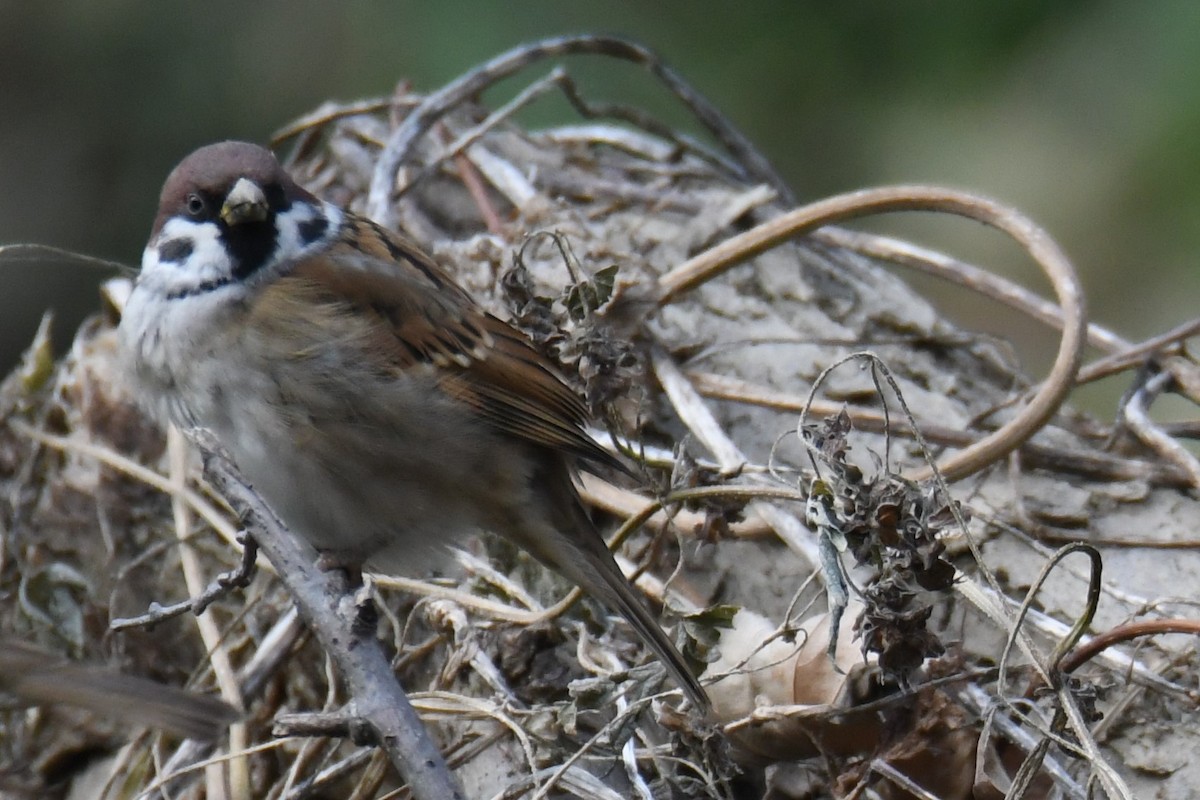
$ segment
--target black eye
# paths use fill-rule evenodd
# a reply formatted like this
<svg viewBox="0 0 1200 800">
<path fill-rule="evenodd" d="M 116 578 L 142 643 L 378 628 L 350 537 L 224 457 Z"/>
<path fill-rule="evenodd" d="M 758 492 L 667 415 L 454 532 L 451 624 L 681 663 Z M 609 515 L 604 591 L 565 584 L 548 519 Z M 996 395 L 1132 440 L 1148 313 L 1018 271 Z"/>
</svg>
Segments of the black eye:
<svg viewBox="0 0 1200 800">
<path fill-rule="evenodd" d="M 206 204 L 204 200 L 199 194 L 191 193 L 186 197 L 185 205 L 187 212 L 194 217 L 199 217 L 204 214 L 206 208 Z"/>
</svg>

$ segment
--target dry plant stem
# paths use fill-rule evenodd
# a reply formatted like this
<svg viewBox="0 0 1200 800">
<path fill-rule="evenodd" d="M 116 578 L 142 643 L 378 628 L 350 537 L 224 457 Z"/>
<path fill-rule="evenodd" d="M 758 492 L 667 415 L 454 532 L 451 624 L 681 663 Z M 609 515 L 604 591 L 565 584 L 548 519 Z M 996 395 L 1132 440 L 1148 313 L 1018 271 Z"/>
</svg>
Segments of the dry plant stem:
<svg viewBox="0 0 1200 800">
<path fill-rule="evenodd" d="M 531 773 L 537 768 L 537 761 L 533 741 L 517 719 L 507 713 L 506 707 L 487 701 L 447 692 L 424 692 L 417 699 L 417 707 L 429 718 L 436 719 L 440 717 L 458 720 L 485 720 L 498 723 L 519 745 L 527 767 Z M 461 741 L 452 751 L 457 753 L 464 752 Z"/>
<path fill-rule="evenodd" d="M 289 713 L 276 715 L 271 732 L 276 736 L 299 737 L 326 737 L 349 738 L 358 721 L 357 717 L 342 710 L 330 712 Z"/>
<path fill-rule="evenodd" d="M 1169 422 L 1162 423 L 1160 427 L 1163 431 L 1175 437 L 1189 439 L 1200 440 L 1200 420 L 1187 420 L 1189 421 Z"/>
<path fill-rule="evenodd" d="M 651 517 L 643 524 L 658 531 L 669 525 L 678 530 L 686 532 L 697 529 L 705 523 L 704 515 L 684 509 L 669 516 L 652 500 L 631 490 L 621 488 L 592 475 L 581 475 L 582 488 L 581 495 L 589 506 L 626 520 L 639 515 L 653 506 L 655 510 Z M 761 519 L 749 518 L 729 525 L 729 531 L 735 538 L 755 538 L 770 534 L 771 530 Z"/>
<path fill-rule="evenodd" d="M 674 362 L 661 348 L 654 348 L 651 354 L 651 365 L 659 382 L 683 423 L 710 451 L 724 472 L 733 472 L 748 460 L 720 426 L 700 395 Z M 774 504 L 763 502 L 753 502 L 747 508 L 767 522 L 786 545 L 814 567 L 821 563 L 818 545 L 813 535 L 799 520 L 796 515 L 785 511 Z"/>
<path fill-rule="evenodd" d="M 556 67 L 546 77 L 523 89 L 521 93 L 490 114 L 479 124 L 462 133 L 446 147 L 442 154 L 428 163 L 405 185 L 397 191 L 397 196 L 402 196 L 411 189 L 438 172 L 446 158 L 456 158 L 478 141 L 486 133 L 517 112 L 558 86 L 567 77 L 562 67 Z M 525 191 L 516 196 L 511 192 L 504 192 L 504 196 L 519 209 L 536 195 L 533 191 Z"/>
<path fill-rule="evenodd" d="M 1047 275 L 1063 310 L 1063 335 L 1051 372 L 1024 408 L 998 430 L 965 449 L 947 457 L 938 467 L 946 481 L 959 480 L 987 467 L 1021 445 L 1053 416 L 1073 387 L 1081 359 L 1086 331 L 1084 295 L 1076 273 L 1063 253 L 1044 231 L 1018 212 L 981 197 L 944 189 L 916 186 L 901 186 L 865 190 L 837 196 L 796 209 L 726 241 L 677 267 L 659 279 L 659 306 L 734 266 L 785 241 L 831 223 L 885 212 L 923 210 L 955 214 L 980 221 L 1005 233 L 1022 245 Z M 917 481 L 929 478 L 932 472 L 927 466 L 906 476 Z"/>
<path fill-rule="evenodd" d="M 1019 285 L 971 264 L 927 248 L 894 238 L 831 226 L 811 233 L 812 240 L 837 247 L 842 247 L 865 256 L 905 267 L 962 286 L 1023 313 L 1057 330 L 1063 330 L 1063 313 L 1059 307 Z M 1115 353 L 1132 347 L 1131 343 L 1098 324 L 1090 323 L 1087 329 L 1087 344 L 1105 352 Z"/>
<path fill-rule="evenodd" d="M 267 633 L 259 644 L 252 659 L 239 672 L 236 679 L 241 691 L 243 705 L 248 706 L 256 698 L 260 696 L 267 681 L 278 672 L 296 641 L 303 633 L 303 628 L 299 622 L 297 613 L 294 607 L 285 612 Z M 187 775 L 196 764 L 207 755 L 211 748 L 207 742 L 185 741 L 158 770 L 160 785 L 169 787 L 174 779 Z M 119 760 L 114 765 L 112 773 L 113 779 L 121 778 L 128 773 L 129 765 Z"/>
<path fill-rule="evenodd" d="M 533 796 L 530 800 L 541 800 L 549 795 L 550 791 L 558 784 L 565 774 L 573 768 L 574 764 L 584 757 L 596 744 L 628 721 L 636 718 L 651 702 L 653 698 L 643 698 L 632 703 L 612 720 L 598 731 L 582 746 L 557 768 L 547 781 Z"/>
<path fill-rule="evenodd" d="M 1131 792 L 1117 773 L 1104 759 L 1097 745 L 1068 685 L 1059 679 L 1061 659 L 1080 639 L 1093 618 L 1101 591 L 1101 559 L 1098 551 L 1088 545 L 1077 543 L 1060 549 L 1044 567 L 1030 589 L 1020 609 L 1001 657 L 998 683 L 1005 684 L 1008 657 L 1025 615 L 1041 586 L 1058 563 L 1071 553 L 1080 552 L 1089 556 L 1092 568 L 1085 611 L 1056 646 L 1045 666 L 1035 660 L 1035 666 L 1041 678 L 1054 686 L 1059 702 L 1051 728 L 1043 731 L 1044 741 L 1028 755 L 1014 779 L 1013 788 L 1007 796 L 1022 797 L 1024 785 L 1034 777 L 1052 741 L 1070 752 L 1075 752 L 1088 760 L 1109 797 L 1132 799 Z M 1076 741 L 1069 741 L 1059 734 L 1068 725 Z M 1011 712 L 1019 715 L 1019 711 L 1009 703 Z"/>
<path fill-rule="evenodd" d="M 1130 397 L 1123 410 L 1123 418 L 1130 431 L 1142 442 L 1161 455 L 1163 459 L 1183 470 L 1189 475 L 1192 488 L 1200 488 L 1200 461 L 1191 452 L 1165 433 L 1149 418 L 1148 409 L 1153 400 L 1173 383 L 1174 378 L 1170 373 L 1162 372 L 1152 377 Z"/>
<path fill-rule="evenodd" d="M 904 790 L 919 800 L 942 800 L 917 784 L 910 778 L 881 757 L 876 757 L 871 761 L 870 770 L 878 774 Z"/>
<path fill-rule="evenodd" d="M 242 557 L 238 568 L 221 573 L 214 579 L 195 597 L 165 606 L 153 601 L 145 614 L 129 618 L 115 618 L 110 621 L 109 628 L 113 631 L 120 631 L 135 627 L 146 627 L 189 612 L 198 616 L 204 612 L 212 604 L 230 593 L 234 588 L 246 588 L 253 578 L 256 568 L 257 545 L 252 537 L 240 536 L 239 540 L 242 547 Z"/>
<path fill-rule="evenodd" d="M 50 434 L 23 421 L 15 418 L 7 421 L 13 430 L 53 449 L 89 456 L 127 476 L 139 481 L 170 496 L 178 496 L 224 539 L 231 545 L 237 545 L 237 530 L 214 505 L 193 490 L 175 485 L 172 481 L 118 453 L 112 449 L 79 439 Z"/>
<path fill-rule="evenodd" d="M 173 773 L 161 776 L 141 789 L 139 793 L 133 796 L 134 800 L 141 800 L 165 796 L 164 792 L 169 783 L 228 761 L 229 755 L 223 754 L 188 765 Z M 249 747 L 237 755 L 245 757 L 286 747 L 293 740 L 278 739 Z M 229 794 L 221 790 L 220 793 L 209 797 L 220 798 L 227 798 Z M 114 777 L 122 781 L 128 780 L 129 774 L 121 774 Z M 104 795 L 105 799 L 111 795 Z"/>
<path fill-rule="evenodd" d="M 515 601 L 525 608 L 541 610 L 541 606 L 525 589 L 518 581 L 514 580 L 504 573 L 489 561 L 478 557 L 465 550 L 457 550 L 454 557 L 469 573 L 482 579 L 499 591 L 500 595 Z"/>
<path fill-rule="evenodd" d="M 1031 608 L 1036 595 L 1053 569 L 1064 556 L 1076 549 L 1070 545 L 1059 550 L 1042 568 L 1037 578 L 1032 584 L 1011 623 L 1006 642 L 1000 657 L 998 682 L 1002 684 L 1006 683 L 1009 657 L 1020 636 L 1022 625 Z M 1030 659 L 1040 679 L 1051 686 L 1055 683 L 1050 676 L 1055 666 L 1052 659 L 1048 662 L 1031 649 L 1023 648 Z M 1071 647 L 1082 636 L 1085 625 L 1081 627 L 1081 619 L 1077 621 L 1059 642 L 1069 642 Z M 1085 616 L 1089 621 L 1094 613 L 1094 607 L 1090 607 Z M 1095 591 L 1098 595 L 1099 577 L 1094 575 Z"/>
<path fill-rule="evenodd" d="M 173 425 L 168 431 L 167 443 L 170 480 L 176 490 L 171 496 L 172 510 L 176 537 L 180 544 L 180 560 L 188 593 L 194 596 L 201 593 L 205 584 L 203 572 L 197 554 L 189 541 L 192 525 L 191 510 L 178 491 L 185 486 L 187 478 L 187 450 L 185 440 Z M 219 627 L 211 615 L 196 615 L 195 620 L 222 695 L 226 701 L 241 707 L 242 697 L 235 671 Z M 205 773 L 211 788 L 214 781 L 230 786 L 234 797 L 249 797 L 251 783 L 247 758 L 236 754 L 245 750 L 250 743 L 245 723 L 234 723 L 229 730 L 229 746 L 232 757 L 223 767 L 215 765 Z"/>
<path fill-rule="evenodd" d="M 446 159 L 459 156 L 492 129 L 551 90 L 561 87 L 562 82 L 569 79 L 562 67 L 556 67 L 545 77 L 527 87 L 477 125 L 460 134 L 448 145 L 442 153 L 427 164 L 402 187 L 396 190 L 394 197 L 401 197 L 411 189 L 438 172 Z M 519 197 L 514 197 L 512 193 L 504 192 L 509 200 L 520 209 L 536 192 L 521 192 Z"/>
<path fill-rule="evenodd" d="M 373 575 L 372 579 L 378 586 L 410 593 L 420 596 L 450 600 L 489 618 L 523 625 L 530 624 L 541 617 L 542 611 L 520 608 L 428 582 L 416 579 L 384 575 Z"/>
<path fill-rule="evenodd" d="M 866 256 L 901 265 L 963 286 L 1011 307 L 1057 330 L 1063 329 L 1063 314 L 1060 308 L 1020 286 L 972 265 L 931 250 L 897 239 L 831 227 L 812 233 L 813 240 L 849 249 Z M 1082 385 L 1139 365 L 1156 353 L 1176 344 L 1200 331 L 1200 319 L 1196 319 L 1135 345 L 1096 323 L 1088 323 L 1087 343 L 1111 355 L 1080 368 L 1075 385 Z M 1181 386 L 1180 391 L 1195 402 L 1200 402 L 1200 372 L 1194 362 L 1184 359 L 1167 359 L 1162 366 L 1174 375 Z"/>
<path fill-rule="evenodd" d="M 0 263 L 25 263 L 64 262 L 69 264 L 111 272 L 115 271 L 128 276 L 135 274 L 135 270 L 126 264 L 86 255 L 55 247 L 38 244 L 12 244 L 10 245 L 0 245 Z"/>
<path fill-rule="evenodd" d="M 1092 656 L 1106 668 L 1115 673 L 1128 676 L 1135 683 L 1189 702 L 1196 702 L 1197 692 L 1172 682 L 1162 676 L 1148 665 L 1119 650 L 1107 648 Z M 1045 637 L 1066 637 L 1070 628 L 1066 624 L 1036 609 L 1030 608 L 1027 613 L 1027 621 Z M 1003 595 L 990 597 L 987 602 L 1002 601 L 1006 607 L 1020 607 L 1015 601 Z M 1080 647 L 1086 647 L 1091 639 L 1085 636 L 1081 640 Z M 968 597 L 974 604 L 977 596 L 972 600 L 973 591 Z"/>
<path fill-rule="evenodd" d="M 537 132 L 552 142 L 575 145 L 605 145 L 632 155 L 644 161 L 655 162 L 656 174 L 669 172 L 680 167 L 669 163 L 675 153 L 675 147 L 643 132 L 600 122 L 581 122 L 556 125 Z M 693 198 L 689 208 L 694 211 L 700 210 L 702 204 Z"/>
<path fill-rule="evenodd" d="M 465 154 L 456 154 L 454 158 L 463 183 L 467 188 L 484 220 L 489 233 L 498 236 L 503 233 L 504 226 L 490 200 L 483 180 L 478 171 Z"/>
<path fill-rule="evenodd" d="M 504 226 L 488 195 L 487 189 L 479 171 L 468 157 L 463 152 L 454 152 L 451 156 L 457 168 L 460 180 L 467 190 L 480 213 L 489 234 L 500 236 L 503 232 Z M 448 144 L 452 135 L 444 123 L 437 123 L 436 130 Z"/>
<path fill-rule="evenodd" d="M 325 784 L 343 777 L 368 762 L 377 751 L 371 748 L 364 748 L 317 772 L 306 779 L 297 783 L 280 796 L 286 800 L 299 800 L 316 796 L 322 796 L 317 793 Z"/>
<path fill-rule="evenodd" d="M 439 800 L 464 797 L 438 750 L 393 674 L 388 661 L 374 637 L 354 630 L 355 612 L 353 597 L 346 590 L 344 575 L 318 570 L 316 552 L 290 533 L 242 478 L 210 432 L 195 429 L 187 434 L 202 450 L 205 475 L 229 502 L 272 564 L 297 606 L 301 616 L 317 636 L 325 652 L 334 660 L 354 699 L 357 714 L 369 728 L 419 800 Z"/>
<path fill-rule="evenodd" d="M 1129 368 L 1139 366 L 1155 354 L 1169 347 L 1176 345 L 1200 332 L 1200 317 L 1182 324 L 1164 333 L 1117 351 L 1106 357 L 1090 363 L 1081 368 L 1077 381 L 1078 384 L 1088 383 Z"/>
<path fill-rule="evenodd" d="M 276 147 L 290 139 L 314 128 L 319 128 L 343 118 L 375 113 L 389 108 L 393 101 L 389 99 L 376 98 L 345 104 L 324 105 L 320 108 L 295 120 L 272 133 L 269 140 L 272 147 Z"/>
<path fill-rule="evenodd" d="M 426 132 L 435 121 L 455 106 L 475 96 L 493 84 L 540 60 L 567 55 L 588 54 L 603 55 L 631 61 L 646 68 L 684 102 L 700 122 L 732 155 L 744 172 L 741 177 L 750 182 L 766 182 L 775 187 L 782 197 L 790 198 L 790 190 L 765 159 L 743 135 L 727 122 L 715 107 L 660 61 L 652 51 L 624 39 L 603 36 L 579 35 L 546 39 L 511 49 L 428 95 L 395 130 L 377 160 L 368 196 L 367 215 L 384 225 L 392 220 L 391 194 L 399 168 L 405 163 L 417 139 Z"/>
<path fill-rule="evenodd" d="M 543 780 L 552 779 L 562 786 L 562 791 L 555 797 L 566 797 L 587 798 L 587 800 L 629 800 L 613 790 L 597 777 L 582 767 L 574 766 L 561 773 L 553 767 L 542 769 L 521 777 L 514 781 L 502 792 L 493 796 L 490 800 L 515 800 L 522 799 Z"/>
<path fill-rule="evenodd" d="M 1060 669 L 1065 673 L 1071 672 L 1101 652 L 1115 644 L 1147 636 L 1154 636 L 1173 633 L 1200 636 L 1200 620 L 1188 619 L 1159 619 L 1146 620 L 1119 626 L 1081 643 L 1060 661 Z"/>
<path fill-rule="evenodd" d="M 708 408 L 704 400 L 675 363 L 663 349 L 655 348 L 651 355 L 651 363 L 656 377 L 673 406 L 676 413 L 691 433 L 712 455 L 723 473 L 733 474 L 748 460 L 724 430 Z"/>
<path fill-rule="evenodd" d="M 992 697 L 988 695 L 982 687 L 974 683 L 965 683 L 956 696 L 963 705 L 979 714 L 985 721 L 979 740 L 977 761 L 982 758 L 990 745 L 991 729 L 995 729 L 1009 741 L 1028 754 L 1038 747 L 1042 740 L 1037 738 L 1005 715 L 996 713 L 998 709 Z M 1074 780 L 1068 771 L 1056 759 L 1049 759 L 1043 765 L 1046 771 L 1065 795 L 1073 800 L 1087 800 L 1086 792 Z M 977 780 L 982 770 L 977 767 Z"/>
<path fill-rule="evenodd" d="M 1019 450 L 1023 461 L 1028 465 L 1105 481 L 1144 480 L 1156 485 L 1186 488 L 1192 485 L 1189 473 L 1174 465 L 1136 460 L 1093 451 L 1062 449 L 1027 441 Z M 779 411 L 799 412 L 804 409 L 806 400 L 800 396 L 716 373 L 688 372 L 687 376 L 699 392 L 706 397 L 755 405 Z M 829 416 L 845 411 L 851 418 L 856 429 L 875 432 L 884 432 L 884 415 L 877 410 L 815 400 L 808 406 L 812 415 Z M 925 439 L 936 444 L 965 447 L 979 441 L 981 436 L 968 431 L 931 424 L 922 424 L 919 430 Z M 904 420 L 891 420 L 890 430 L 893 435 L 913 436 L 915 432 L 912 426 Z"/>
</svg>

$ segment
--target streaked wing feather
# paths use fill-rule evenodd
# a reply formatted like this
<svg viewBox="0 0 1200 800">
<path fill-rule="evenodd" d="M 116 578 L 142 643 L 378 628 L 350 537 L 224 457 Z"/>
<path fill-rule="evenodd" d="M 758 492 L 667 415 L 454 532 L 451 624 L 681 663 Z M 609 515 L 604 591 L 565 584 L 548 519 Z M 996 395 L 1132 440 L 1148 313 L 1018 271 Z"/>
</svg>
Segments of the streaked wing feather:
<svg viewBox="0 0 1200 800">
<path fill-rule="evenodd" d="M 624 466 L 581 430 L 589 416 L 585 404 L 523 336 L 506 323 L 484 312 L 440 267 L 411 242 L 363 218 L 351 217 L 347 224 L 359 227 L 358 235 L 345 235 L 324 258 L 313 258 L 295 268 L 291 277 L 306 280 L 358 310 L 371 313 L 381 322 L 381 335 L 375 340 L 390 353 L 389 361 L 399 369 L 430 362 L 446 369 L 439 386 L 448 394 L 480 411 L 482 419 L 499 432 L 544 447 L 561 450 L 590 463 L 625 470 Z"/>
</svg>

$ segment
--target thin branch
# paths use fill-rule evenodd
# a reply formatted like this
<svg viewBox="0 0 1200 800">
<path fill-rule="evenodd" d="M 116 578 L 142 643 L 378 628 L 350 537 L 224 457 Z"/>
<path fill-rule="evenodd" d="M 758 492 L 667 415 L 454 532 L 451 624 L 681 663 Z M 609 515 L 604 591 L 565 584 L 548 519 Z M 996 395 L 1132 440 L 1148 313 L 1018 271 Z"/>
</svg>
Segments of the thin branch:
<svg viewBox="0 0 1200 800">
<path fill-rule="evenodd" d="M 1124 348 L 1113 352 L 1108 356 L 1090 363 L 1081 369 L 1077 380 L 1078 384 L 1092 382 L 1121 370 L 1139 366 L 1157 354 L 1200 332 L 1200 318 L 1195 318 L 1168 331 L 1135 344 L 1130 343 Z M 1194 362 L 1191 369 L 1195 369 Z"/>
<path fill-rule="evenodd" d="M 372 731 L 377 741 L 420 800 L 439 800 L 463 797 L 440 752 L 392 673 L 390 664 L 374 636 L 357 626 L 355 602 L 342 573 L 318 570 L 316 551 L 290 532 L 242 478 L 213 435 L 205 430 L 194 430 L 187 433 L 202 451 L 205 475 L 228 501 L 274 567 L 301 614 L 341 673 L 355 702 L 356 713 Z"/>
<path fill-rule="evenodd" d="M 1134 391 L 1123 409 L 1123 419 L 1130 430 L 1139 440 L 1159 454 L 1162 458 L 1188 474 L 1192 488 L 1200 488 L 1200 461 L 1185 447 L 1166 434 L 1149 418 L 1148 409 L 1153 400 L 1174 382 L 1174 378 L 1170 373 L 1162 372 L 1150 378 L 1145 384 Z"/>
<path fill-rule="evenodd" d="M 109 624 L 109 630 L 120 631 L 137 627 L 148 627 L 189 612 L 198 616 L 217 600 L 227 595 L 235 588 L 245 588 L 250 584 L 256 571 L 257 546 L 252 538 L 242 535 L 242 558 L 236 568 L 219 574 L 196 596 L 165 606 L 153 601 L 147 612 L 136 617 L 112 619 Z"/>
</svg>

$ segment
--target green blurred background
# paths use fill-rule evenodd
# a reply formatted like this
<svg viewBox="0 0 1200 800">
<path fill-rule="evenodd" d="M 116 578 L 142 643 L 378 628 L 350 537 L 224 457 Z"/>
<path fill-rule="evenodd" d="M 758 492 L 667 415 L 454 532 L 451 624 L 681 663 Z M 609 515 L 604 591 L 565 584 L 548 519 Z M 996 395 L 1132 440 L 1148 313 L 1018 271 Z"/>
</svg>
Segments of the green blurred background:
<svg viewBox="0 0 1200 800">
<path fill-rule="evenodd" d="M 1183 0 L 1149 3 L 1015 0 L 1005 3 L 770 3 L 625 0 L 433 3 L 213 2 L 59 0 L 52 3 L 0 0 L 0 243 L 48 243 L 136 265 L 166 171 L 196 145 L 223 138 L 265 139 L 274 129 L 326 100 L 385 95 L 402 78 L 427 91 L 514 44 L 553 34 L 586 31 L 626 34 L 656 49 L 754 140 L 804 199 L 870 185 L 897 182 L 941 183 L 989 194 L 1026 210 L 1056 236 L 1083 272 L 1095 318 L 1136 340 L 1195 316 L 1200 275 L 1193 263 L 1200 241 L 1200 4 Z M 96 274 L 51 264 L 0 264 L 0 363 L 8 365 L 33 333 L 42 308 L 58 309 L 64 333 L 95 304 Z M 1045 286 L 1013 247 L 967 223 L 900 217 L 872 224 L 873 229 L 917 238 L 1038 287 Z M 637 68 L 585 57 L 567 63 L 592 98 L 640 102 L 674 123 L 685 117 Z M 1045 367 L 1055 339 L 958 292 L 939 293 L 940 303 L 971 326 L 1017 336 L 1032 371 Z M 549 102 L 523 120 L 533 125 L 571 118 L 563 102 Z M 550 69 L 545 63 L 500 87 L 499 99 Z"/>
</svg>

